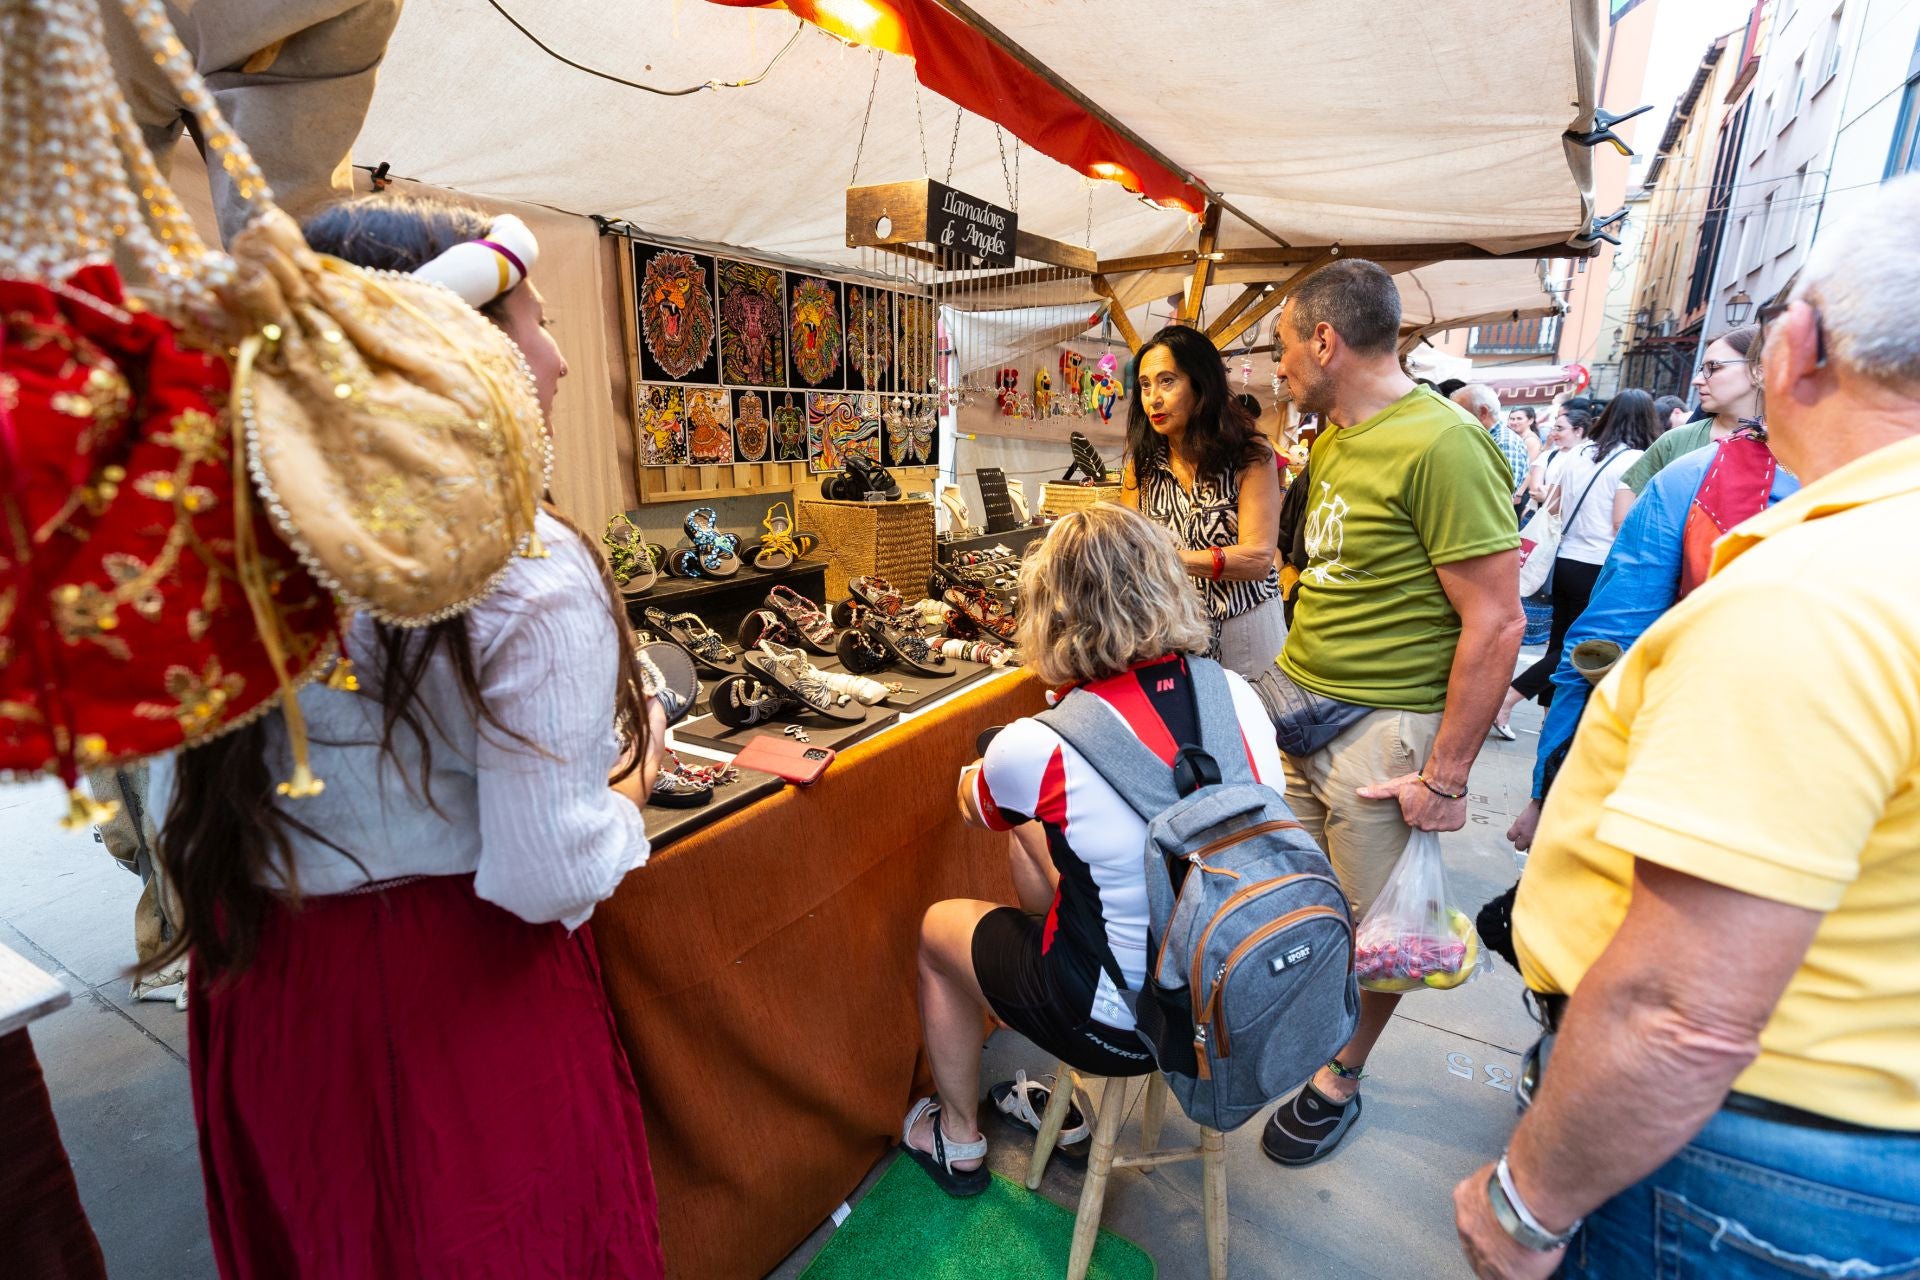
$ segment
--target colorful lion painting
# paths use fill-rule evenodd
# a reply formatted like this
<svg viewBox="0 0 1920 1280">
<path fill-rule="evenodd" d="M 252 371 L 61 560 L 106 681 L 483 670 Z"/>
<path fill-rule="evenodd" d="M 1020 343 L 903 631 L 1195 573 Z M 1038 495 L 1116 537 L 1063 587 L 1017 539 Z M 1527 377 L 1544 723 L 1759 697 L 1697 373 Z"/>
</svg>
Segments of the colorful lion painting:
<svg viewBox="0 0 1920 1280">
<path fill-rule="evenodd" d="M 648 259 L 639 290 L 640 307 L 647 350 L 662 373 L 671 378 L 684 378 L 710 359 L 714 336 L 713 304 L 704 267 L 693 255 L 661 250 Z"/>
<path fill-rule="evenodd" d="M 775 387 L 785 381 L 785 346 L 782 311 L 782 276 L 779 271 L 749 264 L 722 260 L 718 268 L 718 277 L 722 382 Z"/>
<path fill-rule="evenodd" d="M 640 389 L 637 420 L 637 445 L 640 465 L 657 466 L 682 464 L 688 459 L 682 388 L 649 384 Z"/>
<path fill-rule="evenodd" d="M 843 338 L 838 289 L 832 282 L 812 277 L 794 277 L 789 300 L 790 334 L 793 364 L 801 380 L 812 387 L 834 380 L 839 368 Z"/>
<path fill-rule="evenodd" d="M 770 436 L 770 422 L 766 412 L 765 396 L 756 392 L 737 392 L 734 415 L 734 433 L 738 460 L 746 462 L 759 462 L 766 460 Z"/>
<path fill-rule="evenodd" d="M 772 439 L 774 461 L 779 462 L 800 462 L 808 459 L 808 426 L 806 409 L 792 393 L 786 393 L 772 413 L 773 430 Z"/>
<path fill-rule="evenodd" d="M 849 369 L 859 377 L 859 387 L 871 389 L 884 389 L 893 359 L 893 340 L 890 293 L 851 284 L 846 287 L 847 309 L 847 346 Z"/>
<path fill-rule="evenodd" d="M 823 473 L 838 470 L 848 455 L 861 454 L 875 462 L 880 463 L 880 422 L 876 416 L 870 419 L 861 416 L 854 397 L 827 393 L 808 393 L 808 458 L 810 472 Z"/>
<path fill-rule="evenodd" d="M 685 392 L 688 450 L 690 462 L 704 464 L 729 463 L 734 462 L 734 443 L 731 425 L 731 408 L 729 394 L 725 390 L 690 389 Z"/>
</svg>

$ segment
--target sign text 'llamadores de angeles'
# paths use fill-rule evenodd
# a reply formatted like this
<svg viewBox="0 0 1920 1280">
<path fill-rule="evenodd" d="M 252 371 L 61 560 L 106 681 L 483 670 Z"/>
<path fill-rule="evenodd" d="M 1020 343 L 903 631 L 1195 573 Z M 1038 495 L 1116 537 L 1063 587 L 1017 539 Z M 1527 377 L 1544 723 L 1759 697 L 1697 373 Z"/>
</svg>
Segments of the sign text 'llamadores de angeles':
<svg viewBox="0 0 1920 1280">
<path fill-rule="evenodd" d="M 928 181 L 927 236 L 940 254 L 975 259 L 983 266 L 1010 267 L 1014 265 L 1017 216 L 1014 212 L 934 181 Z"/>
</svg>

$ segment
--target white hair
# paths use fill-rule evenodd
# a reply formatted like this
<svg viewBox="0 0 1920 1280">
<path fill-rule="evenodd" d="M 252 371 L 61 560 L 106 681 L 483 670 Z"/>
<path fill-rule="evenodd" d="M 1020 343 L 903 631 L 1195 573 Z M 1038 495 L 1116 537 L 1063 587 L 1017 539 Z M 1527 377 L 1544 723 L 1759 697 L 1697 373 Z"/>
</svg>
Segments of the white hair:
<svg viewBox="0 0 1920 1280">
<path fill-rule="evenodd" d="M 1497 394 L 1490 386 L 1480 383 L 1471 383 L 1455 391 L 1451 399 L 1477 416 L 1485 414 L 1497 422 L 1502 414 L 1502 406 Z"/>
<path fill-rule="evenodd" d="M 1920 174 L 1910 174 L 1885 183 L 1853 200 L 1845 215 L 1823 229 L 1799 276 L 1793 295 L 1818 304 L 1830 357 L 1878 383 L 1920 387 Z"/>
</svg>

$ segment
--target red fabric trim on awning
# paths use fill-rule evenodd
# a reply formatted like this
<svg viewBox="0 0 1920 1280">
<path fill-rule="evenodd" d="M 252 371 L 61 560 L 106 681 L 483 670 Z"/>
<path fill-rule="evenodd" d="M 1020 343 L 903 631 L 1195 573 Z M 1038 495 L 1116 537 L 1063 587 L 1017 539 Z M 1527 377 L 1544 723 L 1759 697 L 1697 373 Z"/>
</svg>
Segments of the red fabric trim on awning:
<svg viewBox="0 0 1920 1280">
<path fill-rule="evenodd" d="M 1128 188 L 1162 204 L 1179 204 L 1196 213 L 1206 205 L 1204 193 L 1147 155 L 1067 96 L 932 0 L 851 0 L 852 4 L 880 11 L 885 17 L 872 28 L 872 43 L 913 59 L 919 82 L 970 112 L 1001 125 L 1030 146 L 1086 176 L 1119 180 Z M 849 8 L 826 0 L 708 0 L 727 7 L 782 8 L 833 33 L 854 38 L 839 17 Z"/>
</svg>

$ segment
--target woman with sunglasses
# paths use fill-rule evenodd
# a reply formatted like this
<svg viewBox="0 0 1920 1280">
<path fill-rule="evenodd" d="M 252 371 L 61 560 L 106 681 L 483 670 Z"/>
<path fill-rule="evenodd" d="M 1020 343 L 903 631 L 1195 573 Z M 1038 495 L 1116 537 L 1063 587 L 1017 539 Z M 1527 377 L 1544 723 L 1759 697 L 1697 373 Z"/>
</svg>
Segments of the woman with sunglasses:
<svg viewBox="0 0 1920 1280">
<path fill-rule="evenodd" d="M 1655 474 L 1677 458 L 1727 439 L 1746 421 L 1757 420 L 1761 414 L 1759 325 L 1748 325 L 1733 330 L 1710 343 L 1691 385 L 1698 390 L 1701 409 L 1713 416 L 1664 432 L 1625 474 L 1614 499 L 1614 525 L 1616 530 Z"/>
</svg>

